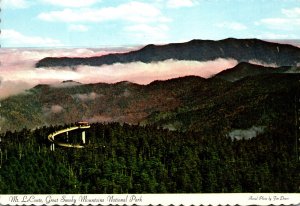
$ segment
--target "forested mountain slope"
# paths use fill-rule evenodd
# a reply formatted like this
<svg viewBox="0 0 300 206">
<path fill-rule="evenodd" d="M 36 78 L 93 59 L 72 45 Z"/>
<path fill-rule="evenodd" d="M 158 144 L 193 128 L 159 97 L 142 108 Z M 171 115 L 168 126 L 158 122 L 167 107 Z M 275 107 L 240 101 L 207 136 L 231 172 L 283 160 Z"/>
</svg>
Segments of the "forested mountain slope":
<svg viewBox="0 0 300 206">
<path fill-rule="evenodd" d="M 86 132 L 90 143 L 82 149 L 56 147 L 55 151 L 50 151 L 49 143 L 46 137 L 49 133 L 69 126 L 51 127 L 45 127 L 32 131 L 25 129 L 19 132 L 7 132 L 1 135 L 0 190 L 0 194 L 25 194 L 32 193 L 45 194 L 68 193 L 72 194 L 81 193 L 179 193 L 242 192 L 299 192 L 299 173 L 300 165 L 295 156 L 293 131 L 288 128 L 280 131 L 272 129 L 250 140 L 233 141 L 228 137 L 221 135 L 206 136 L 193 132 L 173 132 L 150 126 L 143 127 L 139 126 L 121 125 L 117 123 L 105 124 L 96 123 Z M 74 132 L 71 137 L 76 138 Z"/>
<path fill-rule="evenodd" d="M 0 125 L 3 131 L 26 128 L 34 128 L 47 125 L 53 125 L 71 123 L 82 120 L 86 120 L 90 122 L 110 122 L 152 124 L 156 124 L 165 128 L 181 130 L 204 131 L 215 126 L 227 132 L 234 128 L 246 128 L 255 125 L 267 126 L 279 121 L 284 117 L 293 122 L 294 104 L 294 98 L 299 92 L 299 74 L 277 73 L 279 74 L 266 74 L 247 77 L 235 82 L 230 82 L 217 78 L 206 79 L 192 76 L 179 78 L 166 81 L 156 81 L 148 85 L 139 85 L 128 82 L 122 82 L 114 84 L 93 84 L 64 87 L 64 83 L 58 86 L 39 85 L 23 94 L 10 97 L 1 101 L 1 116 Z"/>
<path fill-rule="evenodd" d="M 114 84 L 90 84 L 86 85 L 72 82 L 65 82 L 60 85 L 39 85 L 20 95 L 12 96 L 1 101 L 1 125 L 3 129 L 0 135 L 0 194 L 46 193 L 133 193 L 230 192 L 299 192 L 299 164 L 296 144 L 298 126 L 295 121 L 299 105 L 299 86 L 300 74 L 280 73 L 268 73 L 245 77 L 233 82 L 217 78 L 204 79 L 192 76 L 173 79 L 166 81 L 155 81 L 148 85 L 139 85 L 128 82 L 122 82 Z M 79 120 L 87 120 L 95 123 L 86 131 L 87 145 L 82 149 L 56 147 L 55 151 L 51 151 L 48 135 L 60 129 L 69 127 Z M 82 133 L 69 133 L 69 138 L 78 138 Z"/>
</svg>

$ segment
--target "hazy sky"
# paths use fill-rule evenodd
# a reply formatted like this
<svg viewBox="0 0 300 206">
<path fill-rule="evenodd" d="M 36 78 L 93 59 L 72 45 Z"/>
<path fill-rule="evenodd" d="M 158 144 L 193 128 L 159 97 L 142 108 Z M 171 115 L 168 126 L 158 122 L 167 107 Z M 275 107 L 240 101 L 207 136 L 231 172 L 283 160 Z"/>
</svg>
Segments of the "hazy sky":
<svg viewBox="0 0 300 206">
<path fill-rule="evenodd" d="M 230 37 L 241 38 L 286 39 L 300 39 L 300 0 L 154 0 L 150 1 L 144 0 L 30 0 L 2 0 L 2 30 L 1 41 L 2 47 L 50 47 L 54 46 L 67 47 L 101 47 L 137 45 L 152 43 L 156 44 L 163 43 L 187 41 L 193 39 L 222 39 Z"/>
</svg>

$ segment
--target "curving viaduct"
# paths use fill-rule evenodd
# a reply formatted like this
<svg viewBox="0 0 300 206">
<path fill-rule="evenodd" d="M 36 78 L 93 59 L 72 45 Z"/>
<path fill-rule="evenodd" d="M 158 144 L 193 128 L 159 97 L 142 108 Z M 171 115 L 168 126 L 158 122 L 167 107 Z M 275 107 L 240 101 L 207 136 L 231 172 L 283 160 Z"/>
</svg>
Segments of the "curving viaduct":
<svg viewBox="0 0 300 206">
<path fill-rule="evenodd" d="M 79 126 L 70 127 L 65 129 L 64 129 L 56 131 L 55 132 L 48 135 L 48 140 L 53 144 L 55 144 L 63 147 L 76 148 L 84 148 L 84 146 L 79 144 L 71 144 L 63 142 L 60 142 L 55 140 L 55 136 L 71 131 L 79 129 L 86 129 L 90 128 L 90 125 L 81 126 L 83 125 Z M 53 148 L 54 150 L 54 147 Z"/>
</svg>

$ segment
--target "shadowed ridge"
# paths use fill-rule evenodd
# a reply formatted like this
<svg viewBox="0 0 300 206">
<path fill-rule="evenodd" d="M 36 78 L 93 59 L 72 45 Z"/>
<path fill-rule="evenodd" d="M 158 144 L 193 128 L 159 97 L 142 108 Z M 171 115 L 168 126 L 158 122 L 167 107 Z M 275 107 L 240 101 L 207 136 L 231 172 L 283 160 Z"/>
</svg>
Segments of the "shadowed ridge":
<svg viewBox="0 0 300 206">
<path fill-rule="evenodd" d="M 275 73 L 283 73 L 288 71 L 292 68 L 288 66 L 278 67 L 268 67 L 260 65 L 253 64 L 245 62 L 242 62 L 232 68 L 230 68 L 219 73 L 214 76 L 213 78 L 219 78 L 224 80 L 233 82 L 239 80 L 248 76 L 254 76 L 262 74 Z"/>
<path fill-rule="evenodd" d="M 116 63 L 127 63 L 140 61 L 141 62 L 148 63 L 162 61 L 171 59 L 176 60 L 210 61 L 220 58 L 230 59 L 234 59 L 240 62 L 248 62 L 252 60 L 256 60 L 268 64 L 275 64 L 281 66 L 296 66 L 300 61 L 300 48 L 290 45 L 269 42 L 257 39 L 239 39 L 230 38 L 219 41 L 205 40 L 193 40 L 183 43 L 175 43 L 163 45 L 156 45 L 150 44 L 138 50 L 125 53 L 103 55 L 98 57 L 74 58 L 63 57 L 59 58 L 47 57 L 39 61 L 36 65 L 37 68 L 42 67 L 62 67 L 66 66 L 71 67 L 75 67 L 79 65 L 100 66 L 105 64 L 110 65 Z"/>
</svg>

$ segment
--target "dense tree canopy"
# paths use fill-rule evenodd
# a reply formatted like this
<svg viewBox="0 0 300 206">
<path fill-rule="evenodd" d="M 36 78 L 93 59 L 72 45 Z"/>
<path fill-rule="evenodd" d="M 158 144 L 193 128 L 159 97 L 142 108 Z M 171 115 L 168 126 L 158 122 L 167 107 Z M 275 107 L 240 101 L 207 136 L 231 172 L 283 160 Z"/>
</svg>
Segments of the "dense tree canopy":
<svg viewBox="0 0 300 206">
<path fill-rule="evenodd" d="M 49 133 L 69 126 L 44 127 L 34 130 L 24 129 L 18 132 L 7 132 L 1 135 L 1 149 L 0 194 L 13 193 L 21 194 L 26 193 L 172 193 L 195 192 L 199 193 L 222 192 L 299 192 L 300 166 L 295 157 L 293 133 L 287 129 L 282 131 L 269 129 L 268 131 L 249 140 L 234 140 L 222 134 L 211 136 L 194 132 L 187 132 L 171 131 L 153 126 L 143 126 L 114 123 L 106 124 L 93 124 L 87 131 L 88 143 L 84 149 L 56 147 L 55 151 L 51 151 L 47 137 Z M 78 138 L 81 134 L 74 132 L 69 134 L 71 138 Z"/>
</svg>

